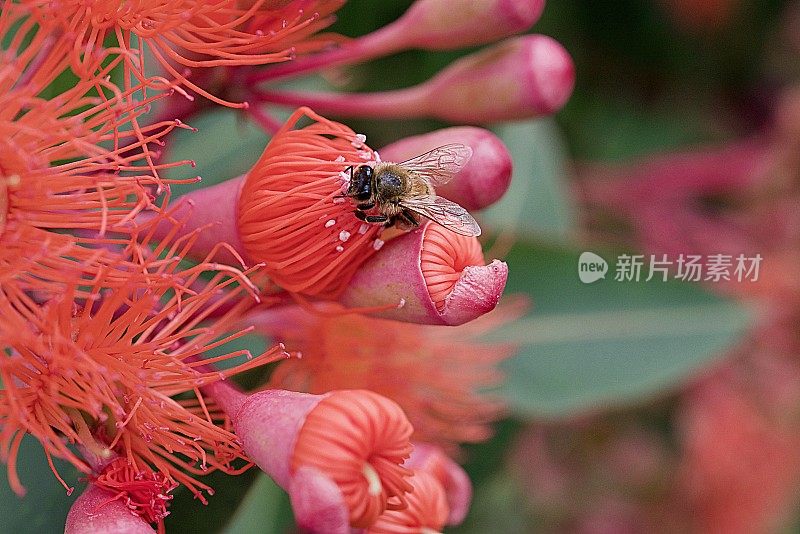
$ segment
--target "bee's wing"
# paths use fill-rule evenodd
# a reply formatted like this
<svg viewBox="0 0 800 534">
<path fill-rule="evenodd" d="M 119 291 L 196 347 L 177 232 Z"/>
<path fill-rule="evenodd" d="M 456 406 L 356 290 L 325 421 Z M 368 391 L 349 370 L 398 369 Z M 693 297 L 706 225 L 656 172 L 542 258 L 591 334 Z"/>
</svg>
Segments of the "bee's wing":
<svg viewBox="0 0 800 534">
<path fill-rule="evenodd" d="M 432 185 L 441 185 L 446 183 L 467 164 L 473 153 L 471 147 L 460 144 L 448 144 L 437 148 L 413 158 L 399 164 L 405 168 L 428 179 Z"/>
<path fill-rule="evenodd" d="M 430 219 L 448 229 L 458 234 L 468 236 L 478 236 L 482 233 L 480 227 L 473 217 L 461 206 L 442 197 L 427 195 L 406 198 L 400 202 L 401 206 Z"/>
</svg>

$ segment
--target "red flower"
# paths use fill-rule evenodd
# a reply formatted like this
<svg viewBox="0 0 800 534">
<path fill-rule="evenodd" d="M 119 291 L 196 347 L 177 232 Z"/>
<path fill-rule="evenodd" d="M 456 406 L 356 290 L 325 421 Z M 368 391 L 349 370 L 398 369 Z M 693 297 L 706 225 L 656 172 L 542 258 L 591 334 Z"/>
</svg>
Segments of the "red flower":
<svg viewBox="0 0 800 534">
<path fill-rule="evenodd" d="M 139 262 L 129 255 L 124 262 L 121 254 L 109 252 L 111 246 L 130 247 L 136 229 L 133 219 L 139 212 L 156 208 L 152 196 L 165 185 L 157 171 L 182 163 L 157 165 L 153 162 L 154 152 L 150 146 L 162 143 L 162 138 L 181 124 L 174 120 L 139 128 L 136 122 L 157 96 L 136 104 L 130 97 L 135 89 L 122 93 L 110 82 L 101 78 L 80 81 L 72 88 L 49 100 L 36 96 L 57 75 L 49 71 L 52 51 L 40 57 L 38 62 L 22 54 L 5 67 L 23 73 L 28 83 L 4 88 L 0 93 L 0 291 L 19 293 L 26 289 L 60 291 L 60 285 L 79 276 L 91 279 L 103 271 L 108 284 L 116 277 L 122 284 Z M 99 88 L 103 96 L 88 96 Z"/>
<path fill-rule="evenodd" d="M 158 523 L 159 531 L 163 533 L 163 519 L 169 514 L 167 507 L 172 498 L 170 494 L 178 485 L 162 473 L 135 469 L 127 459 L 118 458 L 103 469 L 102 473 L 95 477 L 92 482 L 95 486 L 111 491 L 115 496 L 112 500 L 121 500 L 126 508 L 149 523 Z"/>
<path fill-rule="evenodd" d="M 433 475 L 423 471 L 418 471 L 410 480 L 413 490 L 408 497 L 408 506 L 401 510 L 388 510 L 381 516 L 374 525 L 367 529 L 367 534 L 432 534 L 440 532 L 446 524 L 449 512 L 445 491 L 442 485 Z"/>
<path fill-rule="evenodd" d="M 248 466 L 236 436 L 227 429 L 224 416 L 208 407 L 199 391 L 202 386 L 283 356 L 279 349 L 252 358 L 247 351 L 231 352 L 211 359 L 216 362 L 246 355 L 248 360 L 223 372 L 205 371 L 198 355 L 247 333 L 243 329 L 224 337 L 233 319 L 251 304 L 246 293 L 254 291 L 245 277 L 233 269 L 204 278 L 200 277 L 218 266 L 209 259 L 195 268 L 179 271 L 175 268 L 182 259 L 182 248 L 192 246 L 189 239 L 159 245 L 146 260 L 143 268 L 166 275 L 164 283 L 143 285 L 139 277 L 132 277 L 130 283 L 107 290 L 102 276 L 85 291 L 87 298 L 77 299 L 78 289 L 72 285 L 42 305 L 0 297 L 0 345 L 7 353 L 0 361 L 0 377 L 5 388 L 0 391 L 0 443 L 3 459 L 9 463 L 9 480 L 16 493 L 24 492 L 15 474 L 16 453 L 24 433 L 30 433 L 42 443 L 47 457 L 56 456 L 68 460 L 85 474 L 100 473 L 111 458 L 121 457 L 137 472 L 152 471 L 172 483 L 181 483 L 204 501 L 200 492 L 208 487 L 192 478 L 219 469 L 233 474 Z M 205 319 L 227 306 L 211 325 L 200 325 Z"/>
<path fill-rule="evenodd" d="M 178 0 L 167 2 L 152 0 L 21 0 L 21 4 L 30 11 L 34 20 L 70 46 L 72 69 L 80 76 L 89 77 L 99 69 L 101 64 L 123 65 L 125 81 L 133 79 L 163 87 L 165 82 L 147 78 L 146 54 L 152 56 L 175 81 L 220 104 L 241 107 L 218 98 L 188 80 L 188 68 L 221 66 L 256 65 L 291 60 L 296 53 L 319 48 L 325 41 L 307 40 L 310 36 L 332 22 L 331 14 L 342 5 L 343 0 L 300 1 L 287 3 L 268 0 L 241 3 L 234 0 Z"/>
<path fill-rule="evenodd" d="M 377 250 L 375 243 L 381 226 L 365 224 L 354 216 L 352 204 L 339 196 L 348 177 L 347 168 L 376 160 L 376 154 L 351 130 L 343 125 L 323 118 L 307 108 L 298 109 L 270 142 L 259 160 L 245 178 L 239 198 L 238 231 L 246 255 L 253 260 L 266 263 L 264 270 L 276 284 L 291 292 L 330 298 L 339 294 L 362 263 Z M 304 117 L 313 121 L 311 125 L 295 130 Z"/>
<path fill-rule="evenodd" d="M 348 534 L 352 528 L 369 528 L 386 509 L 401 509 L 406 506 L 406 493 L 412 489 L 407 479 L 412 473 L 401 465 L 411 452 L 410 436 L 413 430 L 401 408 L 394 402 L 373 392 L 364 390 L 337 390 L 319 396 L 280 390 L 266 390 L 247 395 L 236 390 L 227 383 L 217 382 L 206 387 L 204 391 L 220 404 L 229 416 L 244 449 L 254 462 L 289 493 L 298 525 L 311 531 L 335 534 Z"/>
<path fill-rule="evenodd" d="M 255 324 L 257 329 L 284 342 L 288 350 L 297 351 L 303 357 L 285 361 L 273 372 L 270 387 L 318 393 L 347 388 L 369 389 L 393 399 L 404 409 L 415 429 L 414 439 L 442 444 L 452 448 L 457 442 L 480 442 L 491 435 L 490 423 L 503 413 L 505 405 L 480 391 L 498 382 L 501 376 L 494 364 L 512 355 L 514 347 L 506 344 L 478 342 L 478 336 L 514 318 L 520 311 L 518 305 L 503 308 L 463 326 L 447 328 L 403 323 L 354 315 L 312 315 L 298 308 L 270 310 L 248 317 L 248 324 Z"/>
</svg>

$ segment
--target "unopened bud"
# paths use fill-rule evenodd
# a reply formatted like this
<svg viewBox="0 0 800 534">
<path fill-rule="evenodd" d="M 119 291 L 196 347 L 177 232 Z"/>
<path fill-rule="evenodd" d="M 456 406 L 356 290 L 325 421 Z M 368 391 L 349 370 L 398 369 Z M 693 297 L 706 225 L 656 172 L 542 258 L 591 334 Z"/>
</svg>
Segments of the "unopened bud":
<svg viewBox="0 0 800 534">
<path fill-rule="evenodd" d="M 544 0 L 417 0 L 401 18 L 392 25 L 403 30 L 405 46 L 409 48 L 419 48 L 429 50 L 446 50 L 489 43 L 528 30 L 539 18 L 544 7 Z"/>
<path fill-rule="evenodd" d="M 390 144 L 379 151 L 385 161 L 403 161 L 424 153 L 437 147 L 452 143 L 458 143 L 471 147 L 473 152 L 472 157 L 451 181 L 436 188 L 436 193 L 460 205 L 470 211 L 483 209 L 500 199 L 509 187 L 512 173 L 512 159 L 508 150 L 500 139 L 490 131 L 482 128 L 465 126 L 448 128 L 425 134 L 406 138 Z"/>
<path fill-rule="evenodd" d="M 82 494 L 75 500 L 67 516 L 64 530 L 65 534 L 91 534 L 100 533 L 139 534 L 155 534 L 155 530 L 141 517 L 130 510 L 119 496 L 111 491 L 100 488 L 93 484 L 89 484 Z"/>
<path fill-rule="evenodd" d="M 476 124 L 540 117 L 556 112 L 565 104 L 572 92 L 575 79 L 574 65 L 567 51 L 552 38 L 541 35 L 528 35 L 507 40 L 497 45 L 460 59 L 423 84 L 400 90 L 376 93 L 347 94 L 308 92 L 262 91 L 259 95 L 260 101 L 289 106 L 309 105 L 323 112 L 346 116 L 385 118 L 403 118 L 425 116 L 456 122 Z"/>
<path fill-rule="evenodd" d="M 544 5 L 544 0 L 417 0 L 404 15 L 394 22 L 373 32 L 326 51 L 281 64 L 273 65 L 254 77 L 253 81 L 264 81 L 299 75 L 318 69 L 358 63 L 411 48 L 430 50 L 448 50 L 485 44 L 527 31 L 540 18 Z"/>
<path fill-rule="evenodd" d="M 532 35 L 512 39 L 458 60 L 424 85 L 426 89 L 425 108 L 432 116 L 454 122 L 481 123 L 520 119 L 552 114 L 564 105 L 572 92 L 575 79 L 574 65 L 567 51 L 556 41 L 549 37 L 541 35 Z"/>
</svg>

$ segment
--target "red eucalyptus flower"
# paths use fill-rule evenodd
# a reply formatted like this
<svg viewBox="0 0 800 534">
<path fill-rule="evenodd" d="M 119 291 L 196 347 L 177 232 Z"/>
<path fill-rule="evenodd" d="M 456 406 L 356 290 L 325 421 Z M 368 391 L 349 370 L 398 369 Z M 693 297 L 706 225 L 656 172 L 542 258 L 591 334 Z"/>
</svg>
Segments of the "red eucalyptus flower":
<svg viewBox="0 0 800 534">
<path fill-rule="evenodd" d="M 169 131 L 184 125 L 177 121 L 167 121 L 140 128 L 134 125 L 155 98 L 136 103 L 130 97 L 135 90 L 121 92 L 107 79 L 80 80 L 74 87 L 48 100 L 38 95 L 49 77 L 0 90 L 0 291 L 46 290 L 78 276 L 97 277 L 102 269 L 107 283 L 122 283 L 137 264 L 136 258 L 107 253 L 106 245 L 130 246 L 137 228 L 134 219 L 141 211 L 158 209 L 152 196 L 165 186 L 157 171 L 183 163 L 154 164 L 151 146 L 160 144 Z M 25 58 L 18 58 L 5 66 L 35 78 L 39 72 L 48 67 L 47 62 L 25 65 Z M 102 94 L 91 96 L 99 88 Z"/>
<path fill-rule="evenodd" d="M 199 67 L 251 65 L 288 61 L 297 54 L 316 49 L 326 43 L 308 38 L 332 22 L 331 14 L 342 5 L 343 0 L 301 0 L 287 3 L 268 0 L 241 2 L 234 0 L 178 0 L 167 2 L 152 0 L 111 1 L 107 0 L 19 0 L 36 22 L 71 47 L 71 67 L 81 77 L 91 77 L 101 66 L 123 64 L 125 81 L 134 79 L 164 88 L 164 82 L 151 79 L 144 59 L 149 54 L 179 86 L 185 86 L 219 104 L 242 107 L 246 104 L 234 104 L 216 97 L 189 80 L 189 69 Z"/>
<path fill-rule="evenodd" d="M 366 530 L 366 534 L 432 534 L 440 532 L 446 523 L 449 512 L 444 488 L 433 475 L 420 470 L 410 479 L 413 489 L 408 498 L 408 506 L 401 510 L 390 510 L 385 512 L 371 527 Z"/>
<path fill-rule="evenodd" d="M 206 406 L 199 387 L 284 356 L 277 348 L 254 358 L 246 351 L 230 352 L 209 361 L 220 361 L 246 355 L 247 360 L 223 372 L 207 371 L 197 360 L 199 355 L 247 333 L 241 329 L 226 336 L 232 321 L 248 305 L 253 289 L 243 274 L 233 269 L 215 273 L 212 259 L 183 271 L 176 269 L 190 243 L 188 238 L 158 245 L 144 267 L 167 275 L 164 282 L 143 284 L 141 278 L 132 275 L 130 283 L 107 291 L 102 274 L 85 292 L 87 298 L 80 298 L 74 284 L 40 306 L 28 300 L 0 297 L 0 344 L 8 354 L 0 360 L 0 377 L 5 388 L 0 391 L 0 443 L 3 460 L 8 461 L 10 486 L 18 493 L 24 492 L 15 473 L 17 450 L 25 432 L 39 439 L 48 455 L 66 459 L 84 473 L 101 475 L 100 481 L 112 479 L 105 465 L 116 456 L 122 459 L 137 473 L 151 471 L 171 484 L 182 483 L 202 501 L 201 491 L 209 487 L 193 478 L 217 469 L 235 474 L 248 465 L 237 439 L 226 427 L 224 416 Z M 205 326 L 202 321 L 226 305 L 229 309 Z"/>
<path fill-rule="evenodd" d="M 294 113 L 284 126 L 272 139 L 259 160 L 245 178 L 239 198 L 238 228 L 243 247 L 248 257 L 265 264 L 265 271 L 278 285 L 290 291 L 309 295 L 329 297 L 337 295 L 366 258 L 376 251 L 375 242 L 381 226 L 365 224 L 354 216 L 352 204 L 340 196 L 348 178 L 347 167 L 376 161 L 377 156 L 355 132 L 343 125 L 323 118 L 307 108 L 301 108 Z M 312 124 L 295 130 L 303 119 L 312 119 Z"/>
<path fill-rule="evenodd" d="M 303 357 L 286 360 L 272 374 L 269 386 L 319 394 L 338 389 L 369 389 L 393 399 L 404 409 L 415 429 L 414 439 L 442 444 L 452 449 L 456 443 L 482 441 L 492 433 L 489 424 L 504 412 L 503 404 L 482 391 L 498 382 L 501 376 L 495 365 L 513 353 L 514 345 L 480 342 L 479 336 L 515 318 L 521 311 L 520 303 L 499 309 L 464 326 L 448 328 L 404 323 L 355 315 L 325 315 L 311 314 L 299 308 L 278 308 L 255 313 L 247 317 L 247 323 L 255 325 L 257 330 L 283 342 L 287 348 Z"/>
<path fill-rule="evenodd" d="M 412 473 L 401 465 L 413 450 L 409 441 L 413 429 L 398 405 L 376 393 L 364 390 L 340 390 L 318 395 L 279 390 L 266 390 L 247 395 L 238 391 L 227 383 L 217 382 L 204 389 L 227 413 L 244 449 L 254 462 L 289 493 L 297 522 L 301 528 L 333 534 L 349 534 L 351 528 L 368 528 L 386 509 L 401 509 L 406 506 L 406 495 L 412 488 L 407 479 Z"/>
</svg>

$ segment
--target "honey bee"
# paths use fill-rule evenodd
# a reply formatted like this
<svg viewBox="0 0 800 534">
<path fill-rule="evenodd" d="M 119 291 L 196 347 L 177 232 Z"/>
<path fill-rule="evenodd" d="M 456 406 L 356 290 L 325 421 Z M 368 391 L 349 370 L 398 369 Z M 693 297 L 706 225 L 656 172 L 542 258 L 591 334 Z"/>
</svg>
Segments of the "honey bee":
<svg viewBox="0 0 800 534">
<path fill-rule="evenodd" d="M 419 215 L 426 217 L 455 233 L 467 236 L 477 236 L 481 234 L 481 229 L 473 217 L 461 206 L 436 195 L 434 187 L 449 182 L 458 171 L 468 162 L 472 155 L 472 148 L 459 144 L 447 144 L 401 163 L 380 162 L 373 166 L 368 165 L 352 166 L 347 169 L 351 176 L 347 192 L 343 194 L 356 202 L 355 216 L 368 223 L 381 224 L 390 227 L 398 223 L 402 226 L 411 227 L 419 226 Z M 375 210 L 369 215 L 368 210 Z"/>
</svg>

